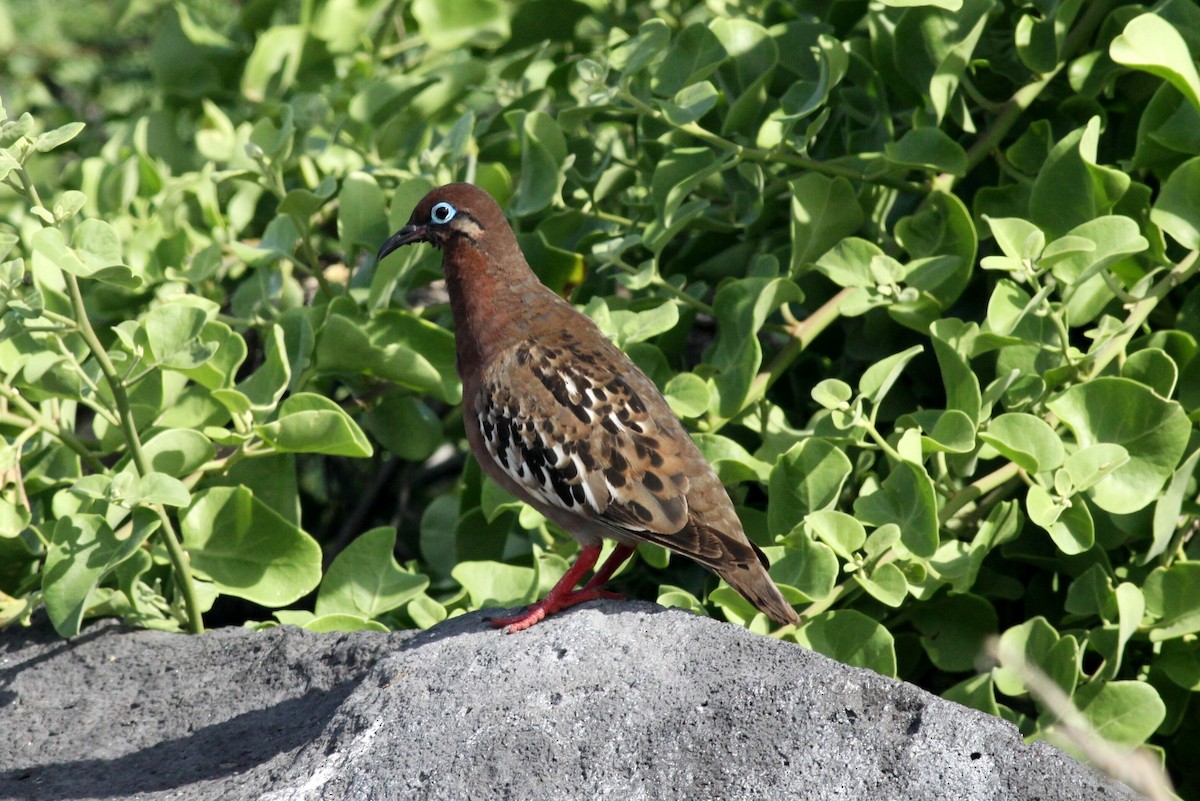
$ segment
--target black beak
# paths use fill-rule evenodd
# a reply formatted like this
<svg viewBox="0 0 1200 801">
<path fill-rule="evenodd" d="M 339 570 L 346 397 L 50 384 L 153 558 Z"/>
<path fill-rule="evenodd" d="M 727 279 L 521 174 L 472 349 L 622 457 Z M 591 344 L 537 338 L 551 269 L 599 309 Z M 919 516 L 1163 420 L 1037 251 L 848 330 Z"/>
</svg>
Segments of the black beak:
<svg viewBox="0 0 1200 801">
<path fill-rule="evenodd" d="M 410 224 L 400 229 L 383 244 L 377 254 L 377 263 L 389 254 L 400 247 L 415 242 L 427 241 L 426 230 L 425 226 Z"/>
</svg>

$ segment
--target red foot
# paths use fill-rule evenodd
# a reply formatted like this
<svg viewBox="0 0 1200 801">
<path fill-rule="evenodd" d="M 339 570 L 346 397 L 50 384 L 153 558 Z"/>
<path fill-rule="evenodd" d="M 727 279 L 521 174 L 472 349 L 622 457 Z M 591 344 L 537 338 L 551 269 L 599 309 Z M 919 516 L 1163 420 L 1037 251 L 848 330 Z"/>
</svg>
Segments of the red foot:
<svg viewBox="0 0 1200 801">
<path fill-rule="evenodd" d="M 617 546 L 602 566 L 582 589 L 574 590 L 576 585 L 585 573 L 593 567 L 600 553 L 600 545 L 589 546 L 582 549 L 576 561 L 543 600 L 532 605 L 517 615 L 501 618 L 495 618 L 490 621 L 493 627 L 505 629 L 505 633 L 515 633 L 528 628 L 553 613 L 575 605 L 600 598 L 621 599 L 621 595 L 600 588 L 633 551 L 633 547 L 621 544 Z"/>
<path fill-rule="evenodd" d="M 492 626 L 498 628 L 504 627 L 505 633 L 510 634 L 525 630 L 549 615 L 575 605 L 600 598 L 613 599 L 624 599 L 621 594 L 598 589 L 573 591 L 552 603 L 550 597 L 526 608 L 526 610 L 516 615 L 502 618 L 495 618 L 490 621 Z"/>
</svg>

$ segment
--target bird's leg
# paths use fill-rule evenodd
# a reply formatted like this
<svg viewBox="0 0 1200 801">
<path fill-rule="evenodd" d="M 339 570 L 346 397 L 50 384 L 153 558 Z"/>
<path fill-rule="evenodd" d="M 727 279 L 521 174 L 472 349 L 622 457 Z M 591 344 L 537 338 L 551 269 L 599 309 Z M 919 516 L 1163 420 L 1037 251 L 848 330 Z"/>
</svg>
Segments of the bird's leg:
<svg viewBox="0 0 1200 801">
<path fill-rule="evenodd" d="M 505 627 L 505 633 L 515 633 L 528 628 L 551 614 L 574 605 L 599 598 L 620 598 L 615 594 L 599 588 L 632 552 L 634 548 L 620 544 L 584 588 L 578 590 L 574 589 L 584 575 L 595 565 L 601 550 L 599 544 L 583 547 L 575 562 L 550 591 L 544 599 L 530 606 L 524 611 L 514 616 L 491 619 L 491 625 L 496 628 Z"/>
<path fill-rule="evenodd" d="M 616 546 L 610 555 L 584 587 L 583 591 L 598 589 L 608 581 L 616 571 L 632 554 L 635 550 L 634 546 L 621 543 Z"/>
</svg>

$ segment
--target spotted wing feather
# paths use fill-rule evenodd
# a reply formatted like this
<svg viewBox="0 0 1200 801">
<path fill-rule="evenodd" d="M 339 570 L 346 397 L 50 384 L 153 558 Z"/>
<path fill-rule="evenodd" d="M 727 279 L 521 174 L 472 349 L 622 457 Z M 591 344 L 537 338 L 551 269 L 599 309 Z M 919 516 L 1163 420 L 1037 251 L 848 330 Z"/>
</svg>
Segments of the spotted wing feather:
<svg viewBox="0 0 1200 801">
<path fill-rule="evenodd" d="M 614 350 L 610 344 L 588 347 L 567 332 L 552 345 L 531 341 L 520 343 L 486 367 L 474 403 L 484 447 L 502 471 L 535 500 L 604 525 L 615 534 L 645 539 L 679 532 L 688 522 L 687 494 L 691 485 L 678 438 L 665 435 L 637 391 L 616 370 Z"/>
</svg>

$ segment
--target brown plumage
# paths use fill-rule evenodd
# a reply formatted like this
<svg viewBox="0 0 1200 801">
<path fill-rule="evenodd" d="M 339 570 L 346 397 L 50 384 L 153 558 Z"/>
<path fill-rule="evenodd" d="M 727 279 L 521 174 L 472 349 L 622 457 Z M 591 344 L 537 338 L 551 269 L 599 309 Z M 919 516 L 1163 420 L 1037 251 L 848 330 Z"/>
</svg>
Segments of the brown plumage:
<svg viewBox="0 0 1200 801">
<path fill-rule="evenodd" d="M 694 560 L 720 576 L 772 619 L 788 625 L 800 620 L 767 574 L 765 556 L 746 536 L 727 493 L 655 385 L 585 316 L 540 283 L 530 268 L 499 206 L 487 193 L 472 185 L 459 183 L 436 188 L 419 202 L 406 225 L 380 248 L 379 259 L 406 243 L 427 242 L 443 250 L 443 264 L 456 330 L 457 366 L 463 385 L 466 435 L 485 473 L 574 536 L 583 548 L 574 565 L 543 601 L 514 617 L 492 622 L 511 632 L 522 630 L 555 611 L 596 597 L 614 597 L 601 587 L 640 541 L 656 543 Z M 581 590 L 574 587 L 597 560 L 604 537 L 617 540 L 617 549 Z"/>
</svg>

